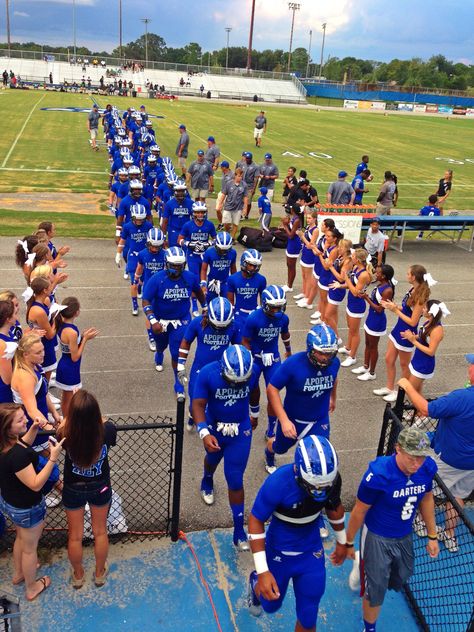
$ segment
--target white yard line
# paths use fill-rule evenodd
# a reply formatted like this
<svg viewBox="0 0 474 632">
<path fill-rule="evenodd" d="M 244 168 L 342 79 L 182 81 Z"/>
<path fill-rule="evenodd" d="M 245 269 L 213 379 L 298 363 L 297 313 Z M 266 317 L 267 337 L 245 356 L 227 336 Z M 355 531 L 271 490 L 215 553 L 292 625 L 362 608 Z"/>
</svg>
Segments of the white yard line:
<svg viewBox="0 0 474 632">
<path fill-rule="evenodd" d="M 40 168 L 9 168 L 3 166 L 11 153 L 11 149 L 0 170 L 15 172 L 38 172 L 59 173 L 82 174 L 103 175 L 107 173 L 107 171 L 86 171 L 78 169 L 74 170 L 52 169 L 48 167 Z"/>
<path fill-rule="evenodd" d="M 37 107 L 45 97 L 47 93 L 45 93 L 32 108 L 27 117 L 21 129 L 10 148 L 1 166 L 3 168 L 4 168 L 10 157 L 17 144 L 23 133 L 30 119 L 34 112 Z"/>
</svg>

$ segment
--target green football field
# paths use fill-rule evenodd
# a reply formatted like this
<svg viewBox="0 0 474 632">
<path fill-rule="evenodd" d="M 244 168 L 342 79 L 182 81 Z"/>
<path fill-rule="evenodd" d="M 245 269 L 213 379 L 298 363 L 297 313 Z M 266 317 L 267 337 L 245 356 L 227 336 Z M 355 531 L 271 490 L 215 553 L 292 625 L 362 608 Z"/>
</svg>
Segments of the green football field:
<svg viewBox="0 0 474 632">
<path fill-rule="evenodd" d="M 341 110 L 324 110 L 265 106 L 269 126 L 261 149 L 256 148 L 252 137 L 254 117 L 261 106 L 208 102 L 184 101 L 167 102 L 115 97 L 112 102 L 120 108 L 145 103 L 149 112 L 164 117 L 153 121 L 162 153 L 173 156 L 178 138 L 178 123 L 186 123 L 191 137 L 191 155 L 204 146 L 207 135 L 214 135 L 224 157 L 234 163 L 244 149 L 253 151 L 255 160 L 261 163 L 265 152 L 270 151 L 283 176 L 290 165 L 305 170 L 321 196 L 341 168 L 352 174 L 363 153 L 369 154 L 374 181 L 364 199 L 368 203 L 374 203 L 384 170 L 390 169 L 399 177 L 399 209 L 416 209 L 424 204 L 429 194 L 435 192 L 437 182 L 447 168 L 454 169 L 453 192 L 446 205 L 446 209 L 474 209 L 474 120 L 461 117 L 442 118 L 410 115 L 380 115 Z M 94 192 L 105 196 L 108 162 L 105 151 L 91 153 L 88 141 L 85 113 L 47 110 L 41 108 L 90 107 L 93 97 L 82 95 L 9 90 L 0 92 L 0 115 L 3 121 L 3 132 L 0 138 L 0 192 L 31 191 Z M 99 97 L 98 104 L 104 107 L 108 99 Z M 282 191 L 280 182 L 276 191 Z"/>
</svg>

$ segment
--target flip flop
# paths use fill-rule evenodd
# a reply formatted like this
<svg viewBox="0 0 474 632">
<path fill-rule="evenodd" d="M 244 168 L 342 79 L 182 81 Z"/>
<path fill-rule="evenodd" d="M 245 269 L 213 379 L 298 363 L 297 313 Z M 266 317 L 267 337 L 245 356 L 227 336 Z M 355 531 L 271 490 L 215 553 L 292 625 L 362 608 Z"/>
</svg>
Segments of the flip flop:
<svg viewBox="0 0 474 632">
<path fill-rule="evenodd" d="M 84 573 L 83 577 L 79 579 L 75 577 L 74 571 L 71 567 L 71 579 L 72 585 L 74 589 L 79 589 L 83 587 L 85 583 L 86 580 L 85 573 Z"/>
<path fill-rule="evenodd" d="M 109 569 L 107 564 L 105 564 L 104 567 L 104 572 L 99 578 L 94 572 L 94 583 L 96 587 L 103 587 L 106 582 L 107 577 Z"/>
<path fill-rule="evenodd" d="M 51 585 L 51 581 L 49 577 L 48 576 L 44 576 L 40 578 L 35 581 L 40 582 L 41 582 L 43 586 L 39 592 L 33 597 L 26 597 L 27 601 L 31 602 L 35 600 L 41 594 Z M 49 580 L 49 583 L 47 583 L 47 580 Z"/>
</svg>

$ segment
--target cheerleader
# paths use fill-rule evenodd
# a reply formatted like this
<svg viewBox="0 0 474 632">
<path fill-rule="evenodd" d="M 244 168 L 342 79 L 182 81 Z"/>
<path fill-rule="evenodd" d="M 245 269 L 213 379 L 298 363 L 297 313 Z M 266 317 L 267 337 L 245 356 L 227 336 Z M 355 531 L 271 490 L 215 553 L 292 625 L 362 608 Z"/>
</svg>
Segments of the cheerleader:
<svg viewBox="0 0 474 632">
<path fill-rule="evenodd" d="M 360 248 L 354 250 L 351 256 L 353 265 L 351 272 L 345 274 L 345 283 L 349 292 L 348 291 L 346 310 L 346 320 L 349 331 L 347 344 L 339 349 L 339 353 L 349 355 L 340 365 L 344 367 L 349 367 L 356 363 L 356 355 L 360 342 L 360 325 L 366 309 L 366 302 L 362 295 L 364 294 L 367 287 L 371 282 L 372 278 L 372 268 L 368 260 L 370 256 L 364 249 Z"/>
<path fill-rule="evenodd" d="M 14 315 L 15 319 L 9 330 L 8 334 L 10 339 L 15 342 L 18 342 L 24 334 L 29 332 L 32 330 L 26 330 L 24 333 L 19 320 L 20 304 L 18 298 L 15 293 L 10 290 L 2 290 L 0 293 L 0 301 L 7 301 L 12 303 L 14 308 Z M 39 333 L 36 330 L 35 333 Z"/>
<path fill-rule="evenodd" d="M 366 292 L 362 296 L 369 306 L 369 311 L 364 325 L 365 335 L 365 348 L 364 363 L 362 366 L 352 369 L 352 373 L 356 374 L 358 380 L 363 381 L 376 380 L 375 370 L 378 359 L 378 346 L 380 337 L 386 335 L 386 329 L 387 321 L 384 307 L 380 304 L 382 300 L 393 300 L 395 289 L 394 270 L 392 266 L 385 264 L 376 267 L 375 278 L 378 285 L 372 291 L 370 297 Z"/>
<path fill-rule="evenodd" d="M 38 230 L 44 230 L 47 238 L 47 244 L 51 252 L 53 259 L 56 259 L 58 257 L 62 257 L 71 251 L 69 246 L 63 246 L 57 249 L 56 248 L 52 240 L 53 240 L 56 234 L 56 228 L 54 223 L 49 221 L 42 221 L 38 226 Z"/>
<path fill-rule="evenodd" d="M 38 237 L 35 235 L 27 235 L 22 240 L 18 240 L 15 252 L 15 261 L 17 266 L 21 268 L 27 284 L 29 283 L 32 265 L 34 258 L 32 255 L 33 248 L 38 244 Z"/>
<path fill-rule="evenodd" d="M 295 295 L 294 298 L 298 307 L 312 309 L 314 297 L 316 296 L 317 290 L 316 280 L 313 273 L 315 258 L 315 254 L 312 249 L 316 242 L 319 236 L 319 231 L 317 225 L 317 218 L 318 214 L 315 210 L 306 214 L 306 221 L 307 225 L 305 231 L 298 229 L 297 234 L 302 243 L 300 263 L 302 276 L 302 293 Z"/>
<path fill-rule="evenodd" d="M 325 234 L 324 249 L 322 252 L 317 248 L 315 253 L 321 264 L 321 268 L 319 276 L 318 285 L 320 292 L 319 309 L 320 315 L 320 319 L 326 322 L 326 313 L 328 301 L 329 284 L 333 282 L 333 277 L 330 269 L 333 267 L 338 255 L 338 244 L 343 235 L 335 227 L 327 230 Z"/>
<path fill-rule="evenodd" d="M 330 281 L 328 285 L 329 289 L 328 296 L 328 304 L 326 308 L 325 321 L 338 335 L 338 344 L 342 343 L 338 333 L 338 306 L 343 303 L 346 294 L 345 281 L 346 276 L 353 267 L 351 254 L 352 242 L 347 239 L 341 239 L 338 245 L 338 253 L 333 265 L 330 268 L 332 282 Z"/>
<path fill-rule="evenodd" d="M 296 262 L 299 256 L 302 247 L 302 243 L 297 233 L 301 226 L 301 209 L 299 205 L 293 205 L 290 210 L 290 216 L 282 218 L 280 229 L 282 227 L 288 238 L 286 250 L 287 278 L 287 285 L 283 286 L 284 293 L 293 292 L 293 285 L 296 275 Z"/>
<path fill-rule="evenodd" d="M 56 369 L 57 365 L 56 354 L 55 350 L 57 343 L 55 325 L 50 322 L 50 302 L 51 284 L 48 278 L 42 277 L 37 277 L 31 281 L 31 296 L 27 302 L 26 320 L 31 329 L 41 329 L 45 333 L 41 338 L 44 348 L 44 357 L 41 363 L 47 381 L 49 382 L 52 371 Z"/>
<path fill-rule="evenodd" d="M 401 332 L 401 337 L 414 345 L 415 351 L 409 365 L 410 375 L 408 379 L 417 391 L 421 394 L 424 380 L 433 378 L 435 367 L 435 355 L 438 347 L 443 339 L 444 335 L 443 327 L 441 323 L 442 318 L 448 316 L 450 313 L 445 304 L 437 300 L 429 300 L 423 308 L 423 317 L 428 319 L 419 327 L 418 335 L 409 329 Z"/>
<path fill-rule="evenodd" d="M 407 327 L 416 334 L 419 321 L 423 312 L 423 308 L 430 296 L 430 287 L 436 283 L 422 265 L 412 265 L 407 272 L 407 279 L 411 287 L 404 297 L 400 307 L 392 301 L 381 301 L 382 306 L 397 315 L 398 319 L 390 334 L 385 358 L 387 374 L 387 381 L 386 386 L 373 391 L 374 395 L 381 396 L 388 402 L 395 402 L 398 394 L 395 389 L 396 367 L 396 361 L 399 357 L 402 374 L 406 379 L 410 378 L 409 364 L 412 352 L 416 348 L 409 340 L 402 338 L 401 333 L 407 330 Z"/>
<path fill-rule="evenodd" d="M 66 307 L 54 318 L 62 354 L 57 366 L 55 382 L 55 386 L 62 391 L 61 402 L 61 408 L 64 418 L 68 415 L 70 402 L 75 390 L 82 388 L 80 373 L 80 368 L 82 357 L 86 343 L 96 337 L 100 331 L 93 328 L 87 329 L 81 334 L 74 322 L 80 313 L 80 304 L 76 297 L 67 297 L 61 304 Z"/>
<path fill-rule="evenodd" d="M 12 365 L 12 359 L 18 345 L 16 341 L 11 336 L 10 332 L 16 320 L 15 313 L 15 308 L 12 301 L 6 300 L 0 300 L 0 404 L 13 402 L 13 398 L 11 390 L 11 382 L 13 366 Z"/>
<path fill-rule="evenodd" d="M 315 243 L 312 248 L 315 258 L 313 269 L 313 273 L 316 283 L 315 282 L 316 291 L 314 295 L 308 298 L 308 303 L 311 303 L 319 288 L 319 284 L 318 284 L 323 267 L 320 259 L 318 253 L 322 253 L 324 250 L 326 239 L 326 235 L 327 231 L 335 228 L 335 224 L 333 218 L 326 218 L 321 223 L 319 235 Z M 316 324 L 320 322 L 321 318 L 321 300 L 318 307 L 318 309 L 310 316 L 312 324 Z"/>
</svg>

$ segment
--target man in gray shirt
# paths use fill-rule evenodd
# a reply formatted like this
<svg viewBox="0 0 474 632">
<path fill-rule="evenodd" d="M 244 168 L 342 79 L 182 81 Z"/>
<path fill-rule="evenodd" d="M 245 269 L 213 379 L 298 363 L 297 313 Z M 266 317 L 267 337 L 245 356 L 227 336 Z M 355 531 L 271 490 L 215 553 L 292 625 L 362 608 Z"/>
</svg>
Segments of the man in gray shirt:
<svg viewBox="0 0 474 632">
<path fill-rule="evenodd" d="M 208 148 L 205 153 L 205 160 L 210 164 L 214 171 L 219 167 L 220 148 L 216 145 L 214 136 L 209 136 L 207 140 Z"/>
<path fill-rule="evenodd" d="M 88 129 L 90 136 L 91 148 L 98 152 L 99 148 L 96 143 L 97 136 L 99 123 L 101 116 L 98 110 L 98 105 L 94 103 L 92 109 L 88 116 Z"/>
<path fill-rule="evenodd" d="M 253 162 L 253 156 L 251 152 L 245 152 L 244 161 L 242 168 L 243 174 L 243 180 L 248 188 L 247 205 L 241 219 L 248 219 L 251 208 L 253 195 L 254 195 L 260 174 L 260 166 Z"/>
<path fill-rule="evenodd" d="M 391 209 L 394 204 L 394 198 L 396 187 L 391 171 L 386 171 L 384 175 L 384 182 L 380 190 L 379 195 L 377 201 L 376 213 L 380 215 L 391 215 Z"/>
<path fill-rule="evenodd" d="M 197 153 L 197 159 L 191 163 L 187 172 L 187 182 L 191 184 L 191 194 L 195 201 L 205 202 L 208 192 L 213 192 L 213 170 L 210 164 L 204 160 L 204 151 L 200 149 Z"/>
<path fill-rule="evenodd" d="M 385 235 L 380 230 L 380 222 L 378 217 L 374 217 L 371 222 L 364 244 L 365 250 L 371 255 L 373 268 L 376 265 L 382 265 L 385 259 Z M 377 263 L 375 265 L 375 258 L 377 259 Z"/>
<path fill-rule="evenodd" d="M 279 171 L 277 167 L 272 160 L 272 154 L 266 153 L 264 157 L 265 159 L 264 164 L 261 165 L 260 170 L 260 180 L 259 187 L 265 186 L 268 189 L 267 196 L 270 201 L 272 200 L 274 192 L 275 184 L 276 179 L 279 177 Z"/>
<path fill-rule="evenodd" d="M 338 174 L 338 180 L 330 184 L 327 194 L 327 203 L 335 205 L 345 205 L 354 203 L 355 196 L 355 192 L 352 186 L 345 179 L 348 175 L 346 171 L 340 171 Z"/>
<path fill-rule="evenodd" d="M 175 154 L 178 158 L 178 163 L 181 168 L 183 175 L 186 175 L 186 159 L 188 155 L 189 145 L 190 139 L 187 133 L 185 124 L 181 124 L 179 127 L 180 138 L 179 138 Z"/>
<path fill-rule="evenodd" d="M 261 141 L 263 133 L 265 133 L 267 128 L 267 120 L 265 116 L 264 117 L 265 111 L 260 111 L 259 115 L 255 118 L 254 137 L 256 146 L 259 147 L 261 146 Z"/>
<path fill-rule="evenodd" d="M 221 187 L 221 191 L 218 193 L 216 203 L 216 213 L 219 224 L 217 230 L 222 230 L 223 226 L 222 214 L 223 204 L 225 199 L 225 195 L 223 192 L 224 187 L 226 182 L 229 181 L 231 182 L 234 178 L 234 172 L 230 168 L 229 161 L 223 160 L 220 164 L 222 174 Z"/>
<path fill-rule="evenodd" d="M 247 186 L 243 180 L 243 173 L 241 168 L 236 168 L 233 180 L 226 179 L 223 183 L 223 187 L 222 192 L 225 196 L 223 208 L 223 214 L 224 230 L 229 231 L 234 241 L 240 220 L 242 209 L 247 206 L 248 198 L 248 191 Z"/>
</svg>

